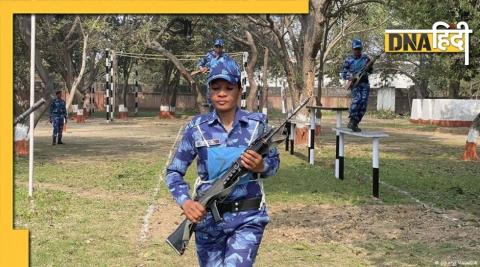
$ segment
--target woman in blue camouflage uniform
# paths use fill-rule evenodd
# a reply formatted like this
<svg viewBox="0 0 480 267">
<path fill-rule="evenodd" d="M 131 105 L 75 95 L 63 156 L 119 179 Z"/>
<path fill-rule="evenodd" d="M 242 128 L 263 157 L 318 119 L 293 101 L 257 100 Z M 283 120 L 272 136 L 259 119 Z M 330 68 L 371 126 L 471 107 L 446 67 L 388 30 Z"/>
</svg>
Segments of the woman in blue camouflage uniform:
<svg viewBox="0 0 480 267">
<path fill-rule="evenodd" d="M 356 86 L 352 90 L 352 100 L 349 112 L 349 116 L 350 120 L 347 127 L 356 132 L 360 132 L 361 130 L 358 126 L 362 119 L 367 109 L 370 88 L 368 74 L 373 70 L 369 69 L 367 75 L 363 76 Z M 341 75 L 344 80 L 352 80 L 354 77 L 370 60 L 368 56 L 362 53 L 363 48 L 362 43 L 359 39 L 354 39 L 352 42 L 352 55 L 348 56 L 343 65 Z"/>
<path fill-rule="evenodd" d="M 173 159 L 167 169 L 166 182 L 174 198 L 189 220 L 197 224 L 195 230 L 196 247 L 200 266 L 252 266 L 254 262 L 265 228 L 269 220 L 265 204 L 262 179 L 275 174 L 279 166 L 279 158 L 277 150 L 273 148 L 265 155 L 260 155 L 252 150 L 244 150 L 250 143 L 263 133 L 267 126 L 265 114 L 253 113 L 238 109 L 237 104 L 241 94 L 240 71 L 237 63 L 229 57 L 223 57 L 211 63 L 208 84 L 210 88 L 210 96 L 214 108 L 214 112 L 194 117 L 185 128 L 183 138 Z M 217 206 L 223 218 L 219 223 L 215 221 L 210 211 L 205 209 L 200 203 L 193 200 L 189 193 L 189 187 L 184 180 L 184 176 L 188 167 L 197 156 L 198 177 L 192 194 L 201 194 L 207 190 L 215 179 L 219 178 L 224 171 L 241 155 L 242 165 L 250 171 L 247 175 L 243 177 L 230 196 Z"/>
</svg>

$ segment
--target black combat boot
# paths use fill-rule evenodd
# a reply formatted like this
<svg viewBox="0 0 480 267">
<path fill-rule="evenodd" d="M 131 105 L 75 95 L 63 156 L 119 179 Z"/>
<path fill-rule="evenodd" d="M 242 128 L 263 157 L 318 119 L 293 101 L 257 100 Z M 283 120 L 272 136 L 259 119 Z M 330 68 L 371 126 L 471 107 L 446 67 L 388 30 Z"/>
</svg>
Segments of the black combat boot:
<svg viewBox="0 0 480 267">
<path fill-rule="evenodd" d="M 353 132 L 361 132 L 361 129 L 358 127 L 358 123 L 354 123 L 353 127 L 351 128 Z"/>
<path fill-rule="evenodd" d="M 56 145 L 56 136 L 53 136 L 52 139 L 52 145 Z"/>
<path fill-rule="evenodd" d="M 64 143 L 62 141 L 62 135 L 59 135 L 58 138 L 58 143 L 59 145 L 63 145 Z"/>
<path fill-rule="evenodd" d="M 350 120 L 347 126 L 347 128 L 351 129 L 354 132 L 359 132 L 362 130 L 358 127 L 358 123 L 353 120 Z"/>
</svg>

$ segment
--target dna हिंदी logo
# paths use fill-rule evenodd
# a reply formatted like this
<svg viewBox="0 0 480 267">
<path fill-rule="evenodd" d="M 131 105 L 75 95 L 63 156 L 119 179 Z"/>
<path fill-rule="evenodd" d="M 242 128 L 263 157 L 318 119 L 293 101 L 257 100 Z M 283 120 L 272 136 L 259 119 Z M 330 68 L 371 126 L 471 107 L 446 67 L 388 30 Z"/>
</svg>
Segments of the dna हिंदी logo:
<svg viewBox="0 0 480 267">
<path fill-rule="evenodd" d="M 440 21 L 433 24 L 432 29 L 411 30 L 397 29 L 387 29 L 385 32 L 384 50 L 388 53 L 465 53 L 465 65 L 469 65 L 469 35 L 474 32 L 471 30 L 466 22 L 460 22 L 455 25 Z"/>
</svg>

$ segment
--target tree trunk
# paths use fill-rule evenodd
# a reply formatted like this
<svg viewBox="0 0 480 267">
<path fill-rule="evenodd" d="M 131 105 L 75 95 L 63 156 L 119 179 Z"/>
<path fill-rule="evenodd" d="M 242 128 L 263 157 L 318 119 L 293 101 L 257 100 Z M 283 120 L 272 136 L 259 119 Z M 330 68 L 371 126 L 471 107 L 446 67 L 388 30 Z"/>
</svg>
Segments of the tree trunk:
<svg viewBox="0 0 480 267">
<path fill-rule="evenodd" d="M 77 88 L 83 77 L 84 71 L 85 71 L 87 46 L 88 46 L 88 35 L 85 35 L 84 38 L 83 42 L 82 61 L 80 71 L 78 77 L 76 77 L 71 87 L 69 94 L 69 96 L 66 102 L 66 109 L 68 110 L 71 105 L 76 92 Z"/>
<path fill-rule="evenodd" d="M 250 32 L 249 31 L 245 31 L 247 42 L 250 48 L 250 55 L 249 60 L 246 67 L 246 71 L 248 76 L 250 86 L 250 90 L 247 99 L 247 109 L 251 111 L 253 111 L 258 88 L 258 86 L 254 78 L 254 76 L 255 66 L 257 61 L 258 55 L 258 51 L 256 45 Z"/>
<path fill-rule="evenodd" d="M 43 91 L 41 95 L 47 102 L 35 112 L 34 126 L 36 126 L 45 112 L 48 110 L 52 100 L 52 96 L 53 96 L 55 92 L 54 83 L 49 73 L 43 65 L 43 61 L 40 57 L 40 52 L 37 47 L 35 50 L 35 65 L 36 71 L 45 86 Z M 20 31 L 19 32 L 22 40 L 30 51 L 30 15 L 24 21 L 21 16 L 17 16 L 17 19 Z"/>
<path fill-rule="evenodd" d="M 132 60 L 128 60 L 128 61 L 123 67 L 123 85 L 122 94 L 123 104 L 126 108 L 127 107 L 127 103 L 128 85 L 129 79 L 131 71 L 133 65 L 133 61 Z"/>
<path fill-rule="evenodd" d="M 460 81 L 458 80 L 459 79 L 453 78 L 449 80 L 449 98 L 455 99 L 459 97 L 460 85 Z"/>
<path fill-rule="evenodd" d="M 263 92 L 262 99 L 260 104 L 260 108 L 263 112 L 264 107 L 267 111 L 268 109 L 268 92 L 269 88 L 268 83 L 268 65 L 269 55 L 269 51 L 268 47 L 265 47 L 263 63 L 263 75 L 262 79 L 263 87 Z"/>
<path fill-rule="evenodd" d="M 171 94 L 170 99 L 170 105 L 169 103 L 170 108 L 170 112 L 173 116 L 175 114 L 176 110 L 176 99 L 178 88 L 179 83 L 180 79 L 180 72 L 176 70 L 172 81 L 169 86 L 171 88 L 170 90 Z"/>
<path fill-rule="evenodd" d="M 208 108 L 203 106 L 203 103 L 206 103 L 206 100 L 201 92 L 200 88 L 196 82 L 190 74 L 190 73 L 185 67 L 182 62 L 169 51 L 167 50 L 156 41 L 151 41 L 147 40 L 147 47 L 158 52 L 159 52 L 169 59 L 175 66 L 180 73 L 182 77 L 190 83 L 192 91 L 196 98 L 196 106 L 198 110 L 202 113 L 208 112 Z"/>
</svg>

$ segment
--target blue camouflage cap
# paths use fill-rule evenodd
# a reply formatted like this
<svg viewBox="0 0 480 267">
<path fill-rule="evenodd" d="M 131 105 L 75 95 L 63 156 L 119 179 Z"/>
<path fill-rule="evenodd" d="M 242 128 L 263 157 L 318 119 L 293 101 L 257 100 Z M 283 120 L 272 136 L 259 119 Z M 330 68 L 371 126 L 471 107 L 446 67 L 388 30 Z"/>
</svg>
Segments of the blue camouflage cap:
<svg viewBox="0 0 480 267">
<path fill-rule="evenodd" d="M 208 86 L 214 80 L 219 79 L 223 79 L 227 81 L 232 84 L 236 84 L 240 83 L 241 75 L 239 66 L 236 61 L 228 56 L 224 56 L 210 62 L 210 69 L 209 74 L 207 80 Z"/>
<path fill-rule="evenodd" d="M 221 39 L 216 39 L 214 43 L 214 46 L 219 46 L 223 47 L 224 45 L 224 41 Z"/>
<path fill-rule="evenodd" d="M 364 47 L 362 45 L 362 43 L 360 39 L 353 39 L 352 42 L 352 49 L 360 48 Z"/>
</svg>

